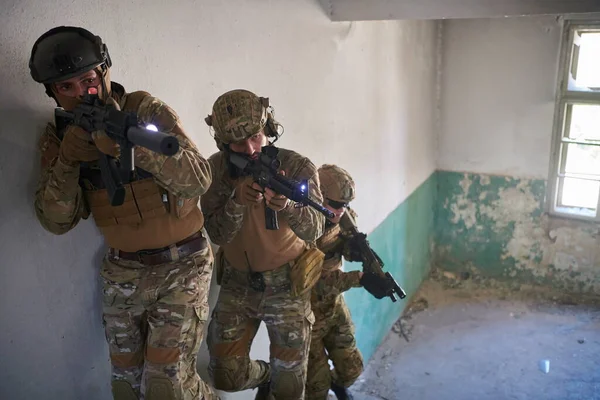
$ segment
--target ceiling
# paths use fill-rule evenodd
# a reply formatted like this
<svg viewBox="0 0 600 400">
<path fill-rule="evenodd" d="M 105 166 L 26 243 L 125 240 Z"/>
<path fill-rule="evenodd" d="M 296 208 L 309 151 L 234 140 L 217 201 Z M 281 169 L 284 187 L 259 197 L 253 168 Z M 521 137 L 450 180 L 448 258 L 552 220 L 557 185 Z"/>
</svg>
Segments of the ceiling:
<svg viewBox="0 0 600 400">
<path fill-rule="evenodd" d="M 600 12 L 600 0 L 318 0 L 331 21 L 391 20 L 408 19 L 439 19 L 480 18 L 553 14 L 571 14 Z"/>
</svg>

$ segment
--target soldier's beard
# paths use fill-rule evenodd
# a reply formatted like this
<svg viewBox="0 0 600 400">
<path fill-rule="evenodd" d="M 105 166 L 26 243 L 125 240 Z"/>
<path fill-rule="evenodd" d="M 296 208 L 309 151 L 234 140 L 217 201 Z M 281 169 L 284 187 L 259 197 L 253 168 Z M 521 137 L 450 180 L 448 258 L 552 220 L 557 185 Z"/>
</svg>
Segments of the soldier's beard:
<svg viewBox="0 0 600 400">
<path fill-rule="evenodd" d="M 331 228 L 337 225 L 338 224 L 331 221 L 328 219 L 326 219 L 325 227 L 326 229 Z"/>
</svg>

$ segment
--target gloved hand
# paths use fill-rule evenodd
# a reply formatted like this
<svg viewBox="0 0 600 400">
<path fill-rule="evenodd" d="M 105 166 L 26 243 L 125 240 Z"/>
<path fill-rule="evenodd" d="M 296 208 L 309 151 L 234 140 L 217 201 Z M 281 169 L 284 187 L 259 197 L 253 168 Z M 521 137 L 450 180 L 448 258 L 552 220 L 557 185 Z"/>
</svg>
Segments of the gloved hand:
<svg viewBox="0 0 600 400">
<path fill-rule="evenodd" d="M 287 207 L 290 201 L 284 196 L 280 194 L 275 193 L 271 188 L 265 188 L 264 194 L 266 203 L 268 207 L 277 212 L 282 210 Z M 284 170 L 278 172 L 283 176 L 287 175 Z"/>
<path fill-rule="evenodd" d="M 69 125 L 66 129 L 59 150 L 59 157 L 62 162 L 73 166 L 78 164 L 81 162 L 91 162 L 99 159 L 100 155 L 99 151 L 94 142 L 90 134 L 81 127 L 74 125 Z"/>
<path fill-rule="evenodd" d="M 377 299 L 381 299 L 389 295 L 393 290 L 393 284 L 385 278 L 370 272 L 365 272 L 362 276 L 359 281 L 362 286 Z"/>
<path fill-rule="evenodd" d="M 92 132 L 92 137 L 97 148 L 103 153 L 111 156 L 115 158 L 118 158 L 120 154 L 120 146 L 112 139 L 107 135 L 105 131 L 101 130 L 99 131 Z M 111 97 L 109 97 L 106 102 L 107 105 L 111 105 L 117 109 L 117 110 L 121 110 L 119 104 Z"/>
<path fill-rule="evenodd" d="M 360 251 L 360 247 L 358 243 L 365 240 L 368 246 L 368 241 L 366 241 L 366 234 L 362 233 L 358 233 L 349 239 L 347 243 L 348 252 L 347 257 L 348 261 L 354 262 L 359 261 L 363 261 L 363 257 Z"/>
<path fill-rule="evenodd" d="M 289 200 L 284 196 L 276 193 L 272 190 L 266 187 L 264 195 L 268 207 L 277 212 L 282 210 L 288 206 Z"/>
<path fill-rule="evenodd" d="M 235 189 L 235 202 L 241 205 L 251 206 L 260 203 L 263 199 L 262 188 L 258 184 L 253 181 L 252 177 L 245 177 L 238 182 Z"/>
</svg>

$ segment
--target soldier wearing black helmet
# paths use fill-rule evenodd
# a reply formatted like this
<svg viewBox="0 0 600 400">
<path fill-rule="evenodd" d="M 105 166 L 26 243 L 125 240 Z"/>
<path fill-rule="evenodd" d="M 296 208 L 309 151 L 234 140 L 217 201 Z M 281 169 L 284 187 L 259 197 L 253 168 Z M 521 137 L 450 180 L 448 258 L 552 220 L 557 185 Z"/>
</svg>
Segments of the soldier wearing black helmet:
<svg viewBox="0 0 600 400">
<path fill-rule="evenodd" d="M 132 181 L 127 185 L 124 204 L 111 206 L 98 166 L 101 152 L 115 157 L 120 151 L 119 146 L 102 131 L 88 132 L 73 124 L 64 126 L 56 121 L 48 123 L 40 139 L 41 173 L 35 197 L 36 214 L 43 228 L 57 235 L 65 234 L 91 214 L 108 247 L 101 272 L 103 284 L 103 317 L 112 366 L 112 391 L 115 400 L 212 399 L 217 398 L 196 372 L 197 355 L 208 313 L 207 301 L 213 261 L 212 251 L 203 233 L 204 217 L 198 206 L 199 200 L 211 184 L 210 166 L 186 134 L 178 116 L 168 105 L 144 91 L 126 92 L 123 86 L 110 80 L 111 59 L 107 47 L 99 37 L 82 28 L 61 26 L 44 33 L 34 44 L 29 63 L 32 78 L 45 86 L 47 95 L 53 98 L 58 106 L 68 111 L 75 109 L 85 94 L 92 90 L 97 92 L 101 101 L 127 112 L 136 112 L 141 123 L 155 125 L 159 130 L 177 138 L 180 150 L 169 158 L 144 148 L 135 148 L 134 160 L 136 167 Z"/>
</svg>

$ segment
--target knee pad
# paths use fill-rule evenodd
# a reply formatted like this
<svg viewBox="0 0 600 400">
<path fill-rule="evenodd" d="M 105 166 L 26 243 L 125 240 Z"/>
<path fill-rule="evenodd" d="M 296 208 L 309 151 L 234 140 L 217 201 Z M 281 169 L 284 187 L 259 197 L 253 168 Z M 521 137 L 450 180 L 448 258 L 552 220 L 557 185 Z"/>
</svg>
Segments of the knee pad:
<svg viewBox="0 0 600 400">
<path fill-rule="evenodd" d="M 216 389 L 228 392 L 232 392 L 240 390 L 243 386 L 246 379 L 248 360 L 242 359 L 238 357 L 224 357 L 212 359 L 209 364 L 208 371 L 211 378 Z"/>
<path fill-rule="evenodd" d="M 279 371 L 272 370 L 272 374 L 271 391 L 274 398 L 279 399 L 293 400 L 291 399 L 304 399 L 304 395 L 306 379 L 302 368 Z"/>
<path fill-rule="evenodd" d="M 129 382 L 121 380 L 117 381 L 112 381 L 111 385 L 112 387 L 112 393 L 114 400 L 138 400 L 138 397 Z"/>
<path fill-rule="evenodd" d="M 172 383 L 168 378 L 152 377 L 147 380 L 145 398 L 147 400 L 175 400 L 175 396 Z"/>
</svg>

